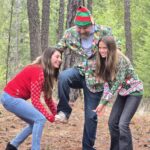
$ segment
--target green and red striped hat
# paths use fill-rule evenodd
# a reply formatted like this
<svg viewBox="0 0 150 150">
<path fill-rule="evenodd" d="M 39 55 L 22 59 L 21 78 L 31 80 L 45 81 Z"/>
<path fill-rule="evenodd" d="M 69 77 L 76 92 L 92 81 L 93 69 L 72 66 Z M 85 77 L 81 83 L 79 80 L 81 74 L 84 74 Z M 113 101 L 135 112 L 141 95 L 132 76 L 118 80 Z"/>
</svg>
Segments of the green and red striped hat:
<svg viewBox="0 0 150 150">
<path fill-rule="evenodd" d="M 86 7 L 80 6 L 77 10 L 77 11 L 74 21 L 75 25 L 80 26 L 88 26 L 92 24 L 91 13 L 90 12 Z"/>
</svg>

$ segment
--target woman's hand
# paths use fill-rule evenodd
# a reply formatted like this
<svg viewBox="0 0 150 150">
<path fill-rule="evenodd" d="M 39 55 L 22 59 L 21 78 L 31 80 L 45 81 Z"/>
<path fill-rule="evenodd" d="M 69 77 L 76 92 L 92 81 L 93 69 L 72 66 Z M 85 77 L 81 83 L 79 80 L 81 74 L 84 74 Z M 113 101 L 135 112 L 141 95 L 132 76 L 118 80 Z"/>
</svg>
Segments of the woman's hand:
<svg viewBox="0 0 150 150">
<path fill-rule="evenodd" d="M 56 120 L 55 119 L 54 115 L 49 115 L 47 118 L 48 121 L 52 123 Z"/>
<path fill-rule="evenodd" d="M 101 116 L 105 113 L 106 105 L 102 104 L 99 104 L 95 110 L 98 116 Z"/>
</svg>

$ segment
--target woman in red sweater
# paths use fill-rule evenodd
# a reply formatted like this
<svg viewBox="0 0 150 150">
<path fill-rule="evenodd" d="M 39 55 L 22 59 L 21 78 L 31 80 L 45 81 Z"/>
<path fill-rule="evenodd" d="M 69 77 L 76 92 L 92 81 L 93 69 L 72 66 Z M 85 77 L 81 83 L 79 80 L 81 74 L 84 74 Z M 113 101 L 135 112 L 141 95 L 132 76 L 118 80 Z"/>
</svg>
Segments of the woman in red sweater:
<svg viewBox="0 0 150 150">
<path fill-rule="evenodd" d="M 4 108 L 13 113 L 17 116 L 23 120 L 28 123 L 28 126 L 23 129 L 12 141 L 7 144 L 6 150 L 17 150 L 17 148 L 31 133 L 32 135 L 32 149 L 30 150 L 40 150 L 40 144 L 43 128 L 46 121 L 46 119 L 51 122 L 55 121 L 54 120 L 54 117 L 56 113 L 56 105 L 52 99 L 52 91 L 54 82 L 57 78 L 59 70 L 61 63 L 61 52 L 56 49 L 51 48 L 47 48 L 40 57 L 39 57 L 31 64 L 27 66 L 14 77 L 6 86 L 1 96 L 1 102 L 4 107 Z M 45 102 L 50 110 L 52 112 L 50 113 L 48 112 L 40 101 L 40 97 L 42 92 L 43 92 Z M 28 99 L 31 99 L 31 103 L 27 102 Z"/>
</svg>

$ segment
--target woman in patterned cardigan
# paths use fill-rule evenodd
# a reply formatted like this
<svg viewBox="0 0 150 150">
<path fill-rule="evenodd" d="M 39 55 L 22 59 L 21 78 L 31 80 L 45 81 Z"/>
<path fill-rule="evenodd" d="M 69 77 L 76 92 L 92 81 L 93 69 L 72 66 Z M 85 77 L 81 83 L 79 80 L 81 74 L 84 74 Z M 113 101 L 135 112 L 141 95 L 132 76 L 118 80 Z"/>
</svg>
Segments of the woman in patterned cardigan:
<svg viewBox="0 0 150 150">
<path fill-rule="evenodd" d="M 109 119 L 109 127 L 111 138 L 111 143 L 110 150 L 131 150 L 133 149 L 132 142 L 132 138 L 129 126 L 130 122 L 136 111 L 142 98 L 143 92 L 143 85 L 141 81 L 140 81 L 131 64 L 128 58 L 121 52 L 116 48 L 116 44 L 114 38 L 111 36 L 105 36 L 100 39 L 98 43 L 99 51 L 97 55 L 96 69 L 96 73 L 100 81 L 104 81 L 104 90 L 103 95 L 101 99 L 101 102 L 97 108 L 96 111 L 98 115 L 101 115 L 103 110 L 108 102 L 113 98 L 111 97 L 115 94 L 119 94 L 118 95 L 112 109 Z"/>
</svg>

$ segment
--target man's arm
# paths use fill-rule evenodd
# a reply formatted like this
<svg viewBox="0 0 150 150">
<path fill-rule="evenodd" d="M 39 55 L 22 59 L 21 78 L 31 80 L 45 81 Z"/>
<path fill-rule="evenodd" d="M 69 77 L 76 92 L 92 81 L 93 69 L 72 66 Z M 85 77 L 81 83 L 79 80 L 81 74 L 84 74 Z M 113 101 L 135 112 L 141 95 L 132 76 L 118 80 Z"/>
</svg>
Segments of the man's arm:
<svg viewBox="0 0 150 150">
<path fill-rule="evenodd" d="M 113 36 L 111 27 L 101 26 L 100 27 L 103 32 L 103 36 Z"/>
<path fill-rule="evenodd" d="M 63 36 L 60 40 L 55 46 L 56 48 L 61 50 L 63 51 L 65 51 L 63 50 L 67 48 L 66 41 L 67 35 L 67 31 L 66 30 Z"/>
<path fill-rule="evenodd" d="M 100 27 L 103 32 L 103 36 L 113 36 L 114 37 L 116 42 L 117 48 L 121 50 L 121 40 L 113 35 L 112 30 L 112 28 L 110 27 L 104 26 L 100 26 Z"/>
</svg>

